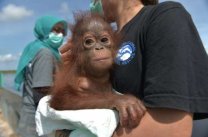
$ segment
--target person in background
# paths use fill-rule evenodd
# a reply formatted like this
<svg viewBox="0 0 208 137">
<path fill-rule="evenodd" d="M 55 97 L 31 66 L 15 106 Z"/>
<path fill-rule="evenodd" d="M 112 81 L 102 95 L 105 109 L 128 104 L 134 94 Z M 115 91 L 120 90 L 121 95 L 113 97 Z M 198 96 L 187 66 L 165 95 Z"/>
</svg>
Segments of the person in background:
<svg viewBox="0 0 208 137">
<path fill-rule="evenodd" d="M 34 29 L 34 33 L 36 40 L 33 41 L 26 46 L 20 58 L 16 73 L 15 81 L 15 85 L 17 90 L 21 90 L 22 86 L 23 93 L 22 110 L 21 110 L 19 123 L 17 131 L 21 137 L 38 137 L 36 131 L 35 118 L 35 114 L 38 103 L 41 98 L 50 92 L 50 87 L 52 87 L 54 78 L 54 74 L 58 68 L 58 64 L 61 60 L 59 52 L 59 48 L 62 44 L 67 32 L 67 22 L 62 19 L 56 17 L 50 16 L 42 16 L 36 21 Z"/>
<path fill-rule="evenodd" d="M 118 29 L 117 31 L 123 35 L 122 42 L 120 46 L 115 60 L 116 66 L 112 73 L 112 82 L 114 89 L 124 94 L 131 94 L 142 100 L 147 110 L 143 116 L 137 117 L 133 116 L 129 117 L 127 112 L 126 124 L 119 126 L 113 137 L 190 137 L 192 133 L 193 119 L 202 119 L 208 117 L 208 57 L 198 33 L 190 15 L 180 3 L 174 2 L 164 2 L 157 4 L 158 0 L 92 0 L 91 7 L 92 11 L 98 12 L 104 16 L 109 23 L 116 22 Z M 65 62 L 70 55 L 70 43 L 62 48 L 62 57 Z M 128 109 L 128 105 L 123 102 L 123 110 Z M 97 96 L 93 99 L 95 103 L 101 98 Z M 133 122 L 137 126 L 131 126 Z M 129 111 L 134 111 L 134 107 Z M 147 5 L 149 3 L 154 5 Z"/>
</svg>

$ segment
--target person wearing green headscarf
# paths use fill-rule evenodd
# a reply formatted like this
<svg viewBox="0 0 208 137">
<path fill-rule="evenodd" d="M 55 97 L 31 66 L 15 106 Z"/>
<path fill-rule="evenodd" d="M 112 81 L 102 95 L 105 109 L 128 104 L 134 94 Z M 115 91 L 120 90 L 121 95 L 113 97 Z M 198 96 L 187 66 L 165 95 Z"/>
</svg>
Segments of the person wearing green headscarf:
<svg viewBox="0 0 208 137">
<path fill-rule="evenodd" d="M 34 29 L 34 34 L 36 39 L 28 44 L 25 48 L 20 58 L 18 66 L 16 71 L 15 82 L 15 87 L 18 91 L 22 90 L 23 96 L 23 100 L 22 109 L 20 115 L 20 119 L 17 131 L 21 137 L 38 137 L 36 130 L 35 123 L 35 112 L 40 99 L 44 96 L 50 92 L 50 88 L 53 84 L 53 80 L 54 74 L 57 69 L 57 65 L 60 61 L 59 48 L 62 44 L 67 32 L 67 22 L 62 19 L 56 17 L 50 16 L 42 16 L 36 21 Z"/>
</svg>

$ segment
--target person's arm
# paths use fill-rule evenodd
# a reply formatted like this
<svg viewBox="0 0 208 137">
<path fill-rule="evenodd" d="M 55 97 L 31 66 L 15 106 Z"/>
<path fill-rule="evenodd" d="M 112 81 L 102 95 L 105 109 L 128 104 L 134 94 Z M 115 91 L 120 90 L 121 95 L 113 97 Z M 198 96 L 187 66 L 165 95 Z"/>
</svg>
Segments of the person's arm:
<svg viewBox="0 0 208 137">
<path fill-rule="evenodd" d="M 45 48 L 46 49 L 42 49 L 37 53 L 36 57 L 33 62 L 32 67 L 33 72 L 32 77 L 32 88 L 40 88 L 51 87 L 53 84 L 55 69 L 56 65 L 55 62 L 55 58 L 51 51 L 50 50 Z"/>
<path fill-rule="evenodd" d="M 35 91 L 40 93 L 41 94 L 45 96 L 46 95 L 50 93 L 51 91 L 51 87 L 38 87 L 33 89 L 35 90 Z"/>
<path fill-rule="evenodd" d="M 55 64 L 54 59 L 56 58 L 52 56 L 54 55 L 47 49 L 41 49 L 36 56 L 36 57 L 33 62 L 32 67 L 32 85 L 33 91 L 34 101 L 37 107 L 39 101 L 41 98 L 51 92 L 51 87 L 53 84 L 54 74 L 53 74 L 55 70 Z"/>
<path fill-rule="evenodd" d="M 147 111 L 141 120 L 140 124 L 135 128 L 133 130 L 129 130 L 121 127 L 120 126 L 114 134 L 113 137 L 191 137 L 192 129 L 192 114 L 186 112 L 173 109 L 148 108 Z"/>
</svg>

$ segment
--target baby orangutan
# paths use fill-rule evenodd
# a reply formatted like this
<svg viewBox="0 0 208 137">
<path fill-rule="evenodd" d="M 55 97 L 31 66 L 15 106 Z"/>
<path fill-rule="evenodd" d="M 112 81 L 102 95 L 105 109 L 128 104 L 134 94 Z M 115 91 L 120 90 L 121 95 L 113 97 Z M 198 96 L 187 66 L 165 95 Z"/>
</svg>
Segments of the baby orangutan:
<svg viewBox="0 0 208 137">
<path fill-rule="evenodd" d="M 120 95 L 114 92 L 111 85 L 110 78 L 110 71 L 112 68 L 115 55 L 118 43 L 118 37 L 109 24 L 105 20 L 104 18 L 99 15 L 91 13 L 81 13 L 76 15 L 75 24 L 71 28 L 72 36 L 71 40 L 69 44 L 73 45 L 71 48 L 71 54 L 68 63 L 63 65 L 63 68 L 57 74 L 52 95 L 50 102 L 51 107 L 57 110 L 69 110 L 86 109 L 103 108 L 110 109 L 114 109 L 118 110 L 120 119 L 120 124 L 123 126 L 127 126 L 132 127 L 138 125 L 140 119 L 144 113 L 145 109 L 140 101 L 136 98 L 130 95 Z"/>
</svg>

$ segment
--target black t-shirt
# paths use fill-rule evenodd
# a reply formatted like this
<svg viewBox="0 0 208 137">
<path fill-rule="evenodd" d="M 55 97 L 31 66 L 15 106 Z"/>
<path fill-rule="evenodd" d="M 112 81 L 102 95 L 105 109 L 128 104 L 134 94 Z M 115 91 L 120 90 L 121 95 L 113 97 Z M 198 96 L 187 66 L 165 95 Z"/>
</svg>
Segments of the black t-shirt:
<svg viewBox="0 0 208 137">
<path fill-rule="evenodd" d="M 113 70 L 112 79 L 113 87 L 119 92 L 132 94 L 143 100 L 147 107 L 162 108 L 169 108 L 182 110 L 194 113 L 195 118 L 201 118 L 208 117 L 208 57 L 195 26 L 190 15 L 181 4 L 174 2 L 164 2 L 154 6 L 146 6 L 130 21 L 123 27 L 122 32 L 124 36 L 122 43 L 120 46 L 116 59 L 116 66 L 114 72 Z"/>
</svg>

